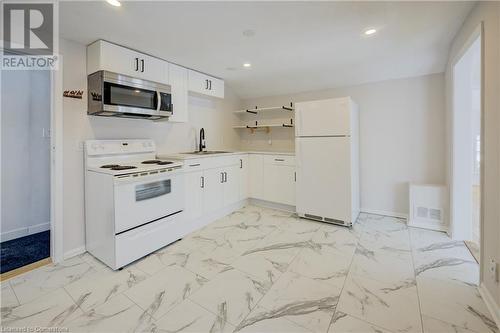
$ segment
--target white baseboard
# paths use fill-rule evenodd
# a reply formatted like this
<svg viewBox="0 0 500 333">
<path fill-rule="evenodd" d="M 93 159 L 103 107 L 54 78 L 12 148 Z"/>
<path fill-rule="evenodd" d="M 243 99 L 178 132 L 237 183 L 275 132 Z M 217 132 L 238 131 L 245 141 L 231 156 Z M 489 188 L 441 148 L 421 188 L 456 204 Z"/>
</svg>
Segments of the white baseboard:
<svg viewBox="0 0 500 333">
<path fill-rule="evenodd" d="M 479 290 L 481 296 L 486 304 L 488 309 L 494 320 L 497 326 L 500 327 L 500 305 L 495 302 L 494 298 L 487 289 L 483 283 L 480 283 Z"/>
<path fill-rule="evenodd" d="M 449 226 L 440 224 L 428 222 L 422 222 L 414 223 L 410 218 L 407 222 L 407 225 L 411 227 L 427 229 L 437 231 L 448 232 L 448 227 Z"/>
<path fill-rule="evenodd" d="M 252 198 L 251 197 L 248 201 L 250 204 L 263 207 L 268 208 L 289 212 L 295 212 L 296 210 L 295 206 L 288 205 L 279 203 L 276 203 L 264 200 Z"/>
<path fill-rule="evenodd" d="M 85 246 L 81 246 L 81 247 L 76 248 L 68 251 L 63 254 L 63 260 L 66 260 L 75 256 L 82 254 L 82 253 L 86 252 L 86 250 Z"/>
<path fill-rule="evenodd" d="M 363 213 L 386 216 L 399 218 L 403 219 L 408 220 L 408 214 L 394 212 L 388 211 L 378 210 L 366 208 L 362 208 L 361 207 L 360 212 Z"/>
<path fill-rule="evenodd" d="M 30 235 L 48 230 L 50 230 L 50 222 L 46 222 L 48 223 L 43 223 L 31 226 L 20 228 L 15 229 L 10 231 L 3 232 L 0 234 L 0 238 L 1 242 L 2 242 L 22 237 Z"/>
</svg>

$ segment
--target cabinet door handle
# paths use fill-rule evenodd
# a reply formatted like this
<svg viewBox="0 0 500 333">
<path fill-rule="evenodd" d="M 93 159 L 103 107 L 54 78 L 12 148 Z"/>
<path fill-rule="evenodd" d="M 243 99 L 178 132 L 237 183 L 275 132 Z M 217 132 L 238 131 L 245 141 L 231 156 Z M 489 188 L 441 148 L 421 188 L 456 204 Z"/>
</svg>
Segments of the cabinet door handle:
<svg viewBox="0 0 500 333">
<path fill-rule="evenodd" d="M 145 64 L 144 59 L 141 59 L 141 72 L 144 72 L 145 70 Z"/>
<path fill-rule="evenodd" d="M 189 167 L 193 167 L 200 166 L 200 164 L 198 163 L 196 164 L 190 164 Z"/>
<path fill-rule="evenodd" d="M 139 59 L 137 58 L 133 58 L 135 59 L 134 63 L 135 61 L 135 71 L 138 71 L 139 69 Z"/>
<path fill-rule="evenodd" d="M 244 168 L 243 167 L 242 159 L 240 159 L 240 169 Z"/>
<path fill-rule="evenodd" d="M 208 90 L 208 79 L 206 79 L 205 82 L 205 89 Z"/>
<path fill-rule="evenodd" d="M 224 174 L 225 173 L 221 172 L 221 183 L 224 183 Z"/>
<path fill-rule="evenodd" d="M 225 179 L 224 182 L 227 182 L 227 172 L 224 172 L 225 177 L 224 175 Z"/>
<path fill-rule="evenodd" d="M 294 173 L 294 180 L 296 183 L 297 180 L 297 176 L 295 171 Z"/>
<path fill-rule="evenodd" d="M 212 90 L 212 82 L 213 81 L 209 80 L 209 90 Z"/>
<path fill-rule="evenodd" d="M 200 187 L 203 188 L 204 188 L 205 183 L 204 182 L 204 178 L 202 175 L 201 179 L 201 183 Z"/>
<path fill-rule="evenodd" d="M 284 161 L 286 160 L 282 159 L 275 159 L 275 161 L 285 162 Z"/>
</svg>

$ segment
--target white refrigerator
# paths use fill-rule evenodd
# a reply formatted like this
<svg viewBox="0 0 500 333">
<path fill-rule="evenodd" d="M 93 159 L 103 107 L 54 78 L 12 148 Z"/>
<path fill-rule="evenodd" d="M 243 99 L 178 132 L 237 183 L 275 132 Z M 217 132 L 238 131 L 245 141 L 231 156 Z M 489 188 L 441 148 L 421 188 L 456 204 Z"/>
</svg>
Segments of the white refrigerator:
<svg viewBox="0 0 500 333">
<path fill-rule="evenodd" d="M 352 226 L 359 214 L 359 128 L 358 107 L 350 97 L 303 102 L 295 104 L 297 181 L 296 186 L 296 211 L 299 216 L 310 219 L 347 226 Z"/>
</svg>

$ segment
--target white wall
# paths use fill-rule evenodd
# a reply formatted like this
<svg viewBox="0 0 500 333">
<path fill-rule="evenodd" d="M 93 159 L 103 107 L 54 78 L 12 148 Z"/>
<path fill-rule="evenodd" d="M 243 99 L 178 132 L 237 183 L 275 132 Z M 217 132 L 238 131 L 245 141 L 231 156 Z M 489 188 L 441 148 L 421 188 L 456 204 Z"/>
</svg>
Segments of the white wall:
<svg viewBox="0 0 500 333">
<path fill-rule="evenodd" d="M 286 105 L 291 101 L 295 102 L 334 97 L 351 96 L 360 106 L 360 127 L 361 207 L 366 210 L 396 214 L 408 214 L 408 182 L 445 184 L 445 117 L 444 74 L 435 74 L 426 76 L 373 83 L 349 87 L 289 95 L 269 97 L 243 101 L 244 107 Z M 242 139 L 241 149 L 264 150 L 294 150 L 293 131 L 280 130 L 279 139 L 273 138 L 272 145 L 268 145 L 268 135 L 261 133 L 250 137 L 248 133 L 240 134 Z M 272 136 L 279 134 L 275 131 Z"/>
<path fill-rule="evenodd" d="M 50 129 L 50 73 L 45 71 L 4 71 L 2 74 L 1 109 L 2 139 L 2 178 L 1 187 L 2 195 L 1 240 L 5 241 L 50 229 L 50 139 L 43 136 L 43 129 Z"/>
<path fill-rule="evenodd" d="M 493 275 L 488 272 L 490 258 L 500 263 L 500 134 L 500 6 L 500 2 L 479 2 L 465 21 L 461 29 L 455 38 L 450 51 L 449 62 L 446 73 L 447 101 L 447 140 L 451 143 L 451 89 L 453 84 L 452 75 L 452 64 L 460 55 L 464 46 L 479 25 L 483 22 L 484 26 L 483 73 L 483 131 L 484 135 L 483 152 L 483 186 L 481 195 L 482 203 L 482 222 L 481 283 L 484 287 L 483 292 L 487 293 L 485 300 L 497 307 L 491 311 L 497 314 L 497 323 L 500 323 L 500 285 Z M 451 151 L 447 153 L 447 176 L 450 177 Z"/>
<path fill-rule="evenodd" d="M 204 127 L 208 149 L 236 149 L 238 145 L 236 133 L 232 130 L 233 116 L 229 111 L 239 108 L 240 102 L 230 90 L 226 85 L 226 96 L 224 100 L 214 99 L 197 96 L 189 96 L 189 122 L 183 123 L 152 122 L 145 120 L 93 117 L 87 115 L 86 100 L 88 95 L 84 94 L 83 100 L 64 98 L 63 104 L 64 130 L 64 172 L 63 176 L 64 206 L 64 254 L 68 256 L 82 250 L 85 244 L 84 233 L 84 178 L 82 142 L 88 139 L 150 138 L 156 141 L 159 152 L 177 152 L 194 150 L 200 127 Z M 61 39 L 60 44 L 60 51 L 63 56 L 63 90 L 70 90 L 82 89 L 87 93 L 86 58 L 85 60 L 86 49 L 84 45 Z"/>
</svg>

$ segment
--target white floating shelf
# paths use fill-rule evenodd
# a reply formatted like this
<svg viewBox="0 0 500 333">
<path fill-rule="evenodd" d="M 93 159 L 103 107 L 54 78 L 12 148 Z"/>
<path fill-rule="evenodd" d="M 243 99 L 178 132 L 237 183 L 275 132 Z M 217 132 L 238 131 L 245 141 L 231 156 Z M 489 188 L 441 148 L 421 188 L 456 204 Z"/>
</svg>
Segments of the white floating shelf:
<svg viewBox="0 0 500 333">
<path fill-rule="evenodd" d="M 242 125 L 237 125 L 232 127 L 235 129 L 249 129 L 252 133 L 260 129 L 264 129 L 266 132 L 270 132 L 271 128 L 293 128 L 294 126 L 295 125 L 287 124 L 271 124 L 265 125 L 259 124 L 261 125 L 250 126 Z"/>
<path fill-rule="evenodd" d="M 294 108 L 289 106 L 277 106 L 275 107 L 257 108 L 234 111 L 233 112 L 233 113 L 238 114 L 257 114 L 260 112 L 282 111 L 294 111 Z"/>
</svg>

